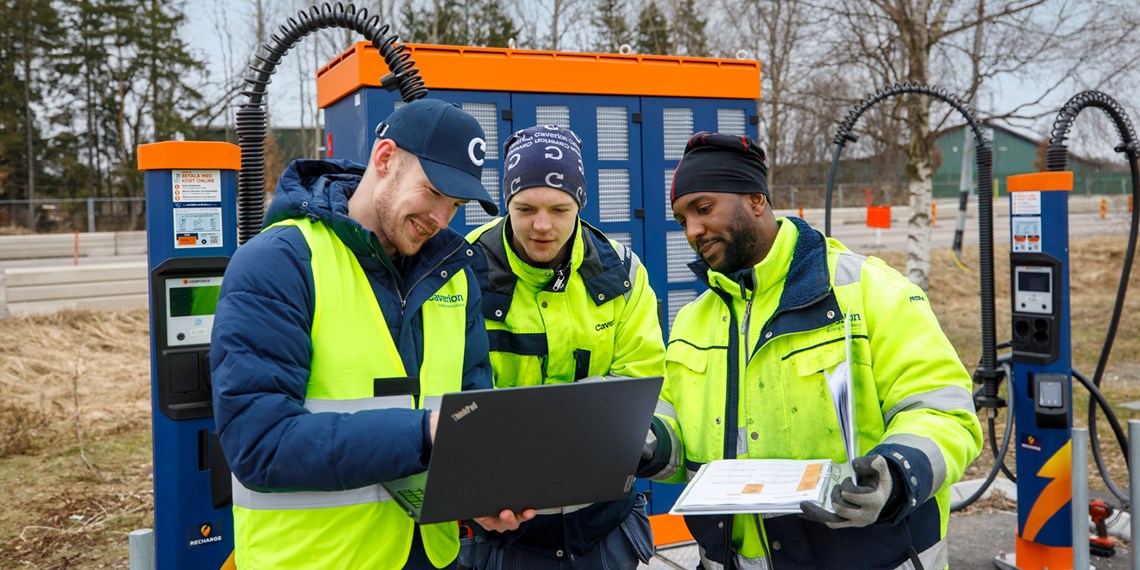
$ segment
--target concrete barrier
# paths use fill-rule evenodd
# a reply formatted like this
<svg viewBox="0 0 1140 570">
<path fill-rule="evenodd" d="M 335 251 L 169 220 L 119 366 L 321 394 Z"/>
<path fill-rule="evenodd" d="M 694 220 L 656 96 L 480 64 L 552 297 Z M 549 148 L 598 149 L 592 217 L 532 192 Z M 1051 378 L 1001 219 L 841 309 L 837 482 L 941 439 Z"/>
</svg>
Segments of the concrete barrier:
<svg viewBox="0 0 1140 570">
<path fill-rule="evenodd" d="M 0 317 L 48 313 L 66 309 L 111 309 L 148 307 L 147 282 L 147 266 L 145 262 L 88 265 L 27 268 L 9 268 L 0 273 Z"/>
<path fill-rule="evenodd" d="M 33 259 L 71 257 L 76 253 L 76 234 L 36 234 L 0 236 L 0 259 Z M 98 232 L 78 234 L 78 255 L 83 257 L 146 254 L 146 234 L 142 230 L 134 232 Z"/>
</svg>

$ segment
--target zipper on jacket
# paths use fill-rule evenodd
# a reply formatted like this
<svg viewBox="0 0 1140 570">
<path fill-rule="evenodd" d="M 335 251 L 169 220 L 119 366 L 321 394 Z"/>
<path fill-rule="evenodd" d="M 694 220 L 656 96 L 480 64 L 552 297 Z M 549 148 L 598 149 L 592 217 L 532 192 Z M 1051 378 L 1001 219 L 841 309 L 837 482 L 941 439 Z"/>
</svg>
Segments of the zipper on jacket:
<svg viewBox="0 0 1140 570">
<path fill-rule="evenodd" d="M 761 331 L 761 336 L 763 334 L 777 317 L 785 313 L 806 309 L 811 307 L 827 299 L 831 293 L 830 287 L 829 289 L 809 302 L 796 306 L 777 310 L 765 323 Z M 758 339 L 758 347 L 760 343 L 762 339 Z"/>
<path fill-rule="evenodd" d="M 555 278 L 551 288 L 552 292 L 561 292 L 566 286 L 568 278 L 568 267 L 565 265 L 561 265 L 555 269 Z"/>
<path fill-rule="evenodd" d="M 754 288 L 751 295 L 747 298 L 743 318 L 743 345 L 745 348 L 745 369 L 746 369 L 752 354 L 751 346 L 749 343 L 749 332 L 751 312 L 756 293 L 756 289 Z"/>
<path fill-rule="evenodd" d="M 398 294 L 401 299 L 401 310 L 403 309 L 405 296 L 401 286 L 402 278 L 400 273 L 395 267 L 390 258 L 380 250 L 378 250 L 376 244 L 370 241 L 368 245 L 371 252 L 370 256 L 377 261 L 379 261 L 383 267 L 387 269 L 392 276 L 392 280 Z M 354 231 L 359 234 L 361 230 L 355 229 Z"/>
<path fill-rule="evenodd" d="M 405 310 L 407 300 L 411 293 L 427 276 L 435 273 L 437 269 L 441 266 L 461 249 L 463 248 L 463 243 L 456 247 L 456 248 L 446 255 L 441 258 L 432 268 L 422 274 L 407 290 L 407 292 L 400 291 L 401 311 Z"/>
</svg>

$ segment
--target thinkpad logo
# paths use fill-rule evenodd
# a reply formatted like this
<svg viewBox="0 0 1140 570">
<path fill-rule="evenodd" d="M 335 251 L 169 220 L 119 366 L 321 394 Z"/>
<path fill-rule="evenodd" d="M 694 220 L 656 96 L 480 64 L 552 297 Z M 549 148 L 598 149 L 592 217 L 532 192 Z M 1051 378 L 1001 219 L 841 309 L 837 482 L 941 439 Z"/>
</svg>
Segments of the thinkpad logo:
<svg viewBox="0 0 1140 570">
<path fill-rule="evenodd" d="M 465 406 L 455 413 L 451 414 L 452 419 L 457 422 L 462 419 L 468 415 L 472 412 L 478 409 L 478 405 L 474 402 L 472 402 Z"/>
</svg>

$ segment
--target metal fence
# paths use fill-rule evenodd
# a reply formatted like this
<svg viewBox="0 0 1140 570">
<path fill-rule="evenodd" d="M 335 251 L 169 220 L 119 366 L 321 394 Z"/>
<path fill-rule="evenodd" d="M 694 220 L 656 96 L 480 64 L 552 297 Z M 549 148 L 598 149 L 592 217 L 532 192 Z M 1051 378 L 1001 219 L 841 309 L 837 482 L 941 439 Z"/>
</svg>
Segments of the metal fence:
<svg viewBox="0 0 1140 570">
<path fill-rule="evenodd" d="M 0 200 L 0 233 L 17 233 L 30 232 L 39 233 L 115 231 L 145 230 L 145 198 L 94 198 L 18 200 Z"/>
<path fill-rule="evenodd" d="M 832 197 L 833 208 L 895 205 L 900 206 L 909 204 L 906 186 L 889 186 L 845 183 L 836 185 Z M 788 185 L 778 184 L 770 187 L 770 193 L 774 207 L 779 209 L 812 208 L 823 208 L 826 200 L 826 185 Z"/>
<path fill-rule="evenodd" d="M 0 233 L 56 233 L 63 232 L 128 231 L 145 229 L 145 198 L 92 198 L 17 200 L 0 200 Z M 908 206 L 908 191 L 904 185 L 877 185 L 846 183 L 837 183 L 833 195 L 833 207 Z M 807 184 L 799 185 L 777 184 L 769 188 L 775 208 L 824 208 L 827 188 L 822 184 Z M 1127 195 L 1130 191 L 1129 178 L 1125 176 L 1079 177 L 1074 181 L 1073 195 Z M 932 185 L 935 198 L 958 197 L 957 181 L 949 182 L 934 179 Z"/>
<path fill-rule="evenodd" d="M 833 192 L 832 207 L 905 206 L 909 204 L 908 190 L 905 185 L 891 185 L 856 183 L 837 183 Z M 773 203 L 776 208 L 824 208 L 826 196 L 826 184 L 777 184 L 769 187 Z M 1075 177 L 1072 195 L 1097 196 L 1113 196 L 1126 195 L 1131 192 L 1130 179 L 1127 175 Z M 959 194 L 958 181 L 932 180 L 932 189 L 934 198 L 957 198 Z M 1004 179 L 999 181 L 1000 193 L 1004 196 Z"/>
</svg>

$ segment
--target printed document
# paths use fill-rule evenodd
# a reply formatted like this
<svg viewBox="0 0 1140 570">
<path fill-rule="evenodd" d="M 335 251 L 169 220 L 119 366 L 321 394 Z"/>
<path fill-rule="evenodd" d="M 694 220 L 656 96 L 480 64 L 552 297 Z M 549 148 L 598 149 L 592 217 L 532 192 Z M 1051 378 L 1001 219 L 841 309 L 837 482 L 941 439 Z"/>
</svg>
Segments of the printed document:
<svg viewBox="0 0 1140 570">
<path fill-rule="evenodd" d="M 740 459 L 728 460 L 716 460 L 702 466 L 678 498 L 669 514 L 723 514 L 746 513 L 784 514 L 801 512 L 800 503 L 807 500 L 831 511 L 831 489 L 841 481 L 842 467 L 828 460 Z"/>
<path fill-rule="evenodd" d="M 840 465 L 826 459 L 810 460 L 770 459 L 734 459 L 716 460 L 702 466 L 688 484 L 669 514 L 724 514 L 747 513 L 780 514 L 801 513 L 800 502 L 812 502 L 831 512 L 831 490 L 846 477 L 855 478 L 850 462 L 859 454 L 851 370 L 852 340 L 851 332 L 852 316 L 849 309 L 844 320 L 845 359 L 832 370 L 824 372 L 843 440 L 847 460 Z"/>
</svg>

